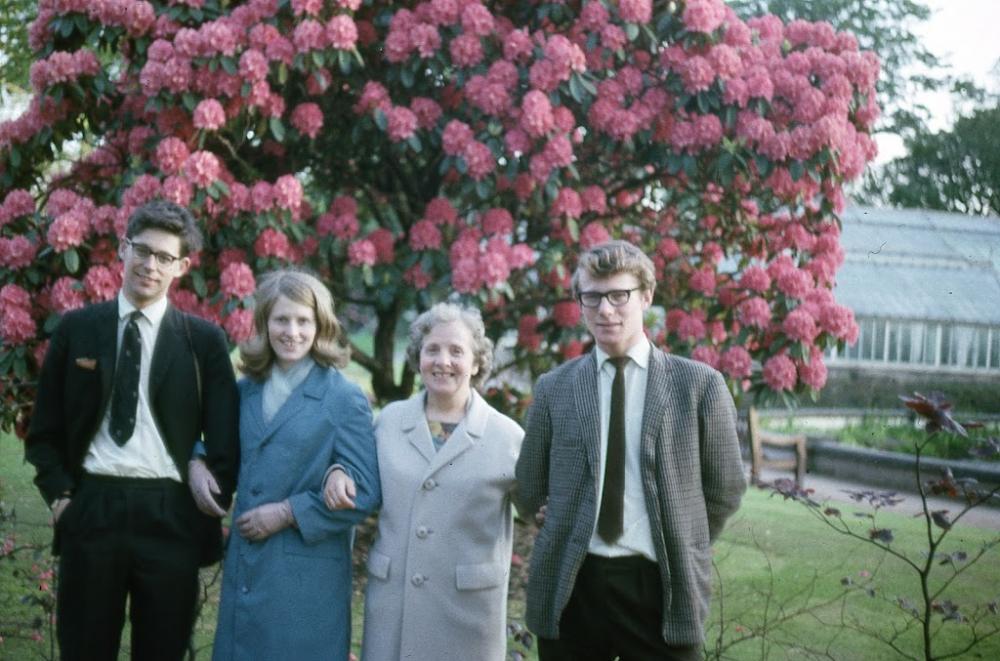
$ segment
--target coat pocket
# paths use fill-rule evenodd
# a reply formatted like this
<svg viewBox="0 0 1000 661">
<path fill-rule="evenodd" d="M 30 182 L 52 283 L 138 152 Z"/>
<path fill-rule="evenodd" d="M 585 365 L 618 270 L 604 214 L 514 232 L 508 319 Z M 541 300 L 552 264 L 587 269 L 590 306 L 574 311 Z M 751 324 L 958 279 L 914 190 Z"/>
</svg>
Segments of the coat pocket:
<svg viewBox="0 0 1000 661">
<path fill-rule="evenodd" d="M 456 586 L 458 590 L 475 590 L 491 588 L 501 585 L 507 578 L 505 569 L 500 565 L 493 563 L 485 563 L 481 564 L 465 564 L 456 566 Z"/>
<path fill-rule="evenodd" d="M 391 561 L 390 557 L 374 550 L 370 550 L 368 556 L 366 567 L 369 576 L 384 580 L 389 579 L 389 574 Z"/>
</svg>

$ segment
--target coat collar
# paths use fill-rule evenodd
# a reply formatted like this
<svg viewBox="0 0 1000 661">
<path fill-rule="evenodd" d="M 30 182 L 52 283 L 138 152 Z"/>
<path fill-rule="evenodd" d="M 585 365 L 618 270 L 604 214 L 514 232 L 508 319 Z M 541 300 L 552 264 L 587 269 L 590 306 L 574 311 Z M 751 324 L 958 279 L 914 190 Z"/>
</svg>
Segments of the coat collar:
<svg viewBox="0 0 1000 661">
<path fill-rule="evenodd" d="M 439 451 L 435 451 L 424 410 L 425 392 L 421 391 L 402 403 L 400 414 L 402 418 L 401 430 L 409 442 L 427 463 L 425 479 L 452 462 L 459 456 L 471 448 L 483 438 L 489 415 L 490 407 L 476 391 L 472 390 L 469 408 L 465 416 Z"/>
<path fill-rule="evenodd" d="M 600 404 L 598 390 L 598 366 L 596 354 L 592 351 L 577 363 L 572 380 L 574 384 L 573 394 L 576 407 L 581 419 L 580 425 L 583 447 L 590 465 L 592 477 L 595 485 L 600 483 L 600 469 L 601 465 L 600 454 Z"/>
<path fill-rule="evenodd" d="M 313 366 L 305 380 L 295 388 L 269 422 L 265 422 L 262 409 L 263 381 L 251 381 L 245 386 L 244 403 L 241 407 L 241 416 L 248 416 L 248 421 L 258 433 L 256 446 L 268 442 L 282 426 L 302 415 L 303 406 L 312 401 L 322 401 L 328 388 L 325 377 L 328 371 L 318 364 Z"/>
</svg>

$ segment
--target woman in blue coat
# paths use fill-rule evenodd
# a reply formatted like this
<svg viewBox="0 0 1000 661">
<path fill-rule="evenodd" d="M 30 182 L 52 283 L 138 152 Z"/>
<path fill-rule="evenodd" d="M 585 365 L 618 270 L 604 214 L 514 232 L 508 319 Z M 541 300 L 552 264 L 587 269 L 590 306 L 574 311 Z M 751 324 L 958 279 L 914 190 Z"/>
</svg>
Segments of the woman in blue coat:
<svg viewBox="0 0 1000 661">
<path fill-rule="evenodd" d="M 349 360 L 329 291 L 315 278 L 302 272 L 287 270 L 264 275 L 255 294 L 255 337 L 240 347 L 243 372 L 248 376 L 239 383 L 241 461 L 233 525 L 227 549 L 213 659 L 348 659 L 350 637 L 351 553 L 353 525 L 379 506 L 380 492 L 370 408 L 364 393 L 338 370 Z M 324 504 L 322 491 L 324 476 L 332 467 L 349 475 L 356 486 L 351 493 L 356 509 L 331 511 Z"/>
</svg>

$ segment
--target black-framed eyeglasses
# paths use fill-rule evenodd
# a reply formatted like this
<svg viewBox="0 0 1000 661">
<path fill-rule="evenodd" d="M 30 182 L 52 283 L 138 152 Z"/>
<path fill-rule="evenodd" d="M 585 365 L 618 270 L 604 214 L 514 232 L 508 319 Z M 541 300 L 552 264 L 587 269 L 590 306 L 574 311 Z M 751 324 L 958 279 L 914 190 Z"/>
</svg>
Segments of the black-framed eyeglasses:
<svg viewBox="0 0 1000 661">
<path fill-rule="evenodd" d="M 615 307 L 619 307 L 625 305 L 629 301 L 632 292 L 643 289 L 640 287 L 634 287 L 629 289 L 610 290 L 605 292 L 595 291 L 586 291 L 578 293 L 578 300 L 583 307 L 590 308 L 596 308 L 600 306 L 602 299 L 606 298 L 611 305 Z"/>
<path fill-rule="evenodd" d="M 161 267 L 168 268 L 181 258 L 167 253 L 154 250 L 144 244 L 135 242 L 127 238 L 123 240 L 131 249 L 135 257 L 144 263 L 151 256 L 155 257 L 156 263 Z"/>
</svg>

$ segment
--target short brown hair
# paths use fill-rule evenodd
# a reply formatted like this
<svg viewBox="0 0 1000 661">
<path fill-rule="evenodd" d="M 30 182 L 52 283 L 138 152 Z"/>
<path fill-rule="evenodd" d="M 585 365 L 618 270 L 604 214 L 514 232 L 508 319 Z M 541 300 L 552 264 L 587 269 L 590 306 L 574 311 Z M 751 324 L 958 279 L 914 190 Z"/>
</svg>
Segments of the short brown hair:
<svg viewBox="0 0 1000 661">
<path fill-rule="evenodd" d="M 125 234 L 126 238 L 131 239 L 138 234 L 148 229 L 158 229 L 177 236 L 180 240 L 182 257 L 201 250 L 203 243 L 202 234 L 193 216 L 187 209 L 169 201 L 155 200 L 138 207 L 130 216 L 127 225 Z"/>
<path fill-rule="evenodd" d="M 493 343 L 486 335 L 485 327 L 480 312 L 474 308 L 441 302 L 421 314 L 410 324 L 409 341 L 406 352 L 407 361 L 413 371 L 419 373 L 420 354 L 424 338 L 439 324 L 461 321 L 468 329 L 472 338 L 472 347 L 474 362 L 479 371 L 469 379 L 472 387 L 478 389 L 489 377 L 493 364 Z"/>
<path fill-rule="evenodd" d="M 258 381 L 267 378 L 274 363 L 274 354 L 268 338 L 268 319 L 278 299 L 283 296 L 292 302 L 310 307 L 315 313 L 317 331 L 310 354 L 317 364 L 327 367 L 334 366 L 342 368 L 349 362 L 350 352 L 344 340 L 340 323 L 335 315 L 333 298 L 327 287 L 311 274 L 296 269 L 285 269 L 267 273 L 260 278 L 254 297 L 255 305 L 254 316 L 255 336 L 240 346 L 241 371 Z"/>
<path fill-rule="evenodd" d="M 581 273 L 585 273 L 595 278 L 606 278 L 621 273 L 633 274 L 637 279 L 640 288 L 651 293 L 655 292 L 655 268 L 652 260 L 635 245 L 624 240 L 613 240 L 592 247 L 579 256 L 577 266 L 572 278 L 572 289 L 575 296 L 579 296 L 579 281 Z"/>
</svg>

